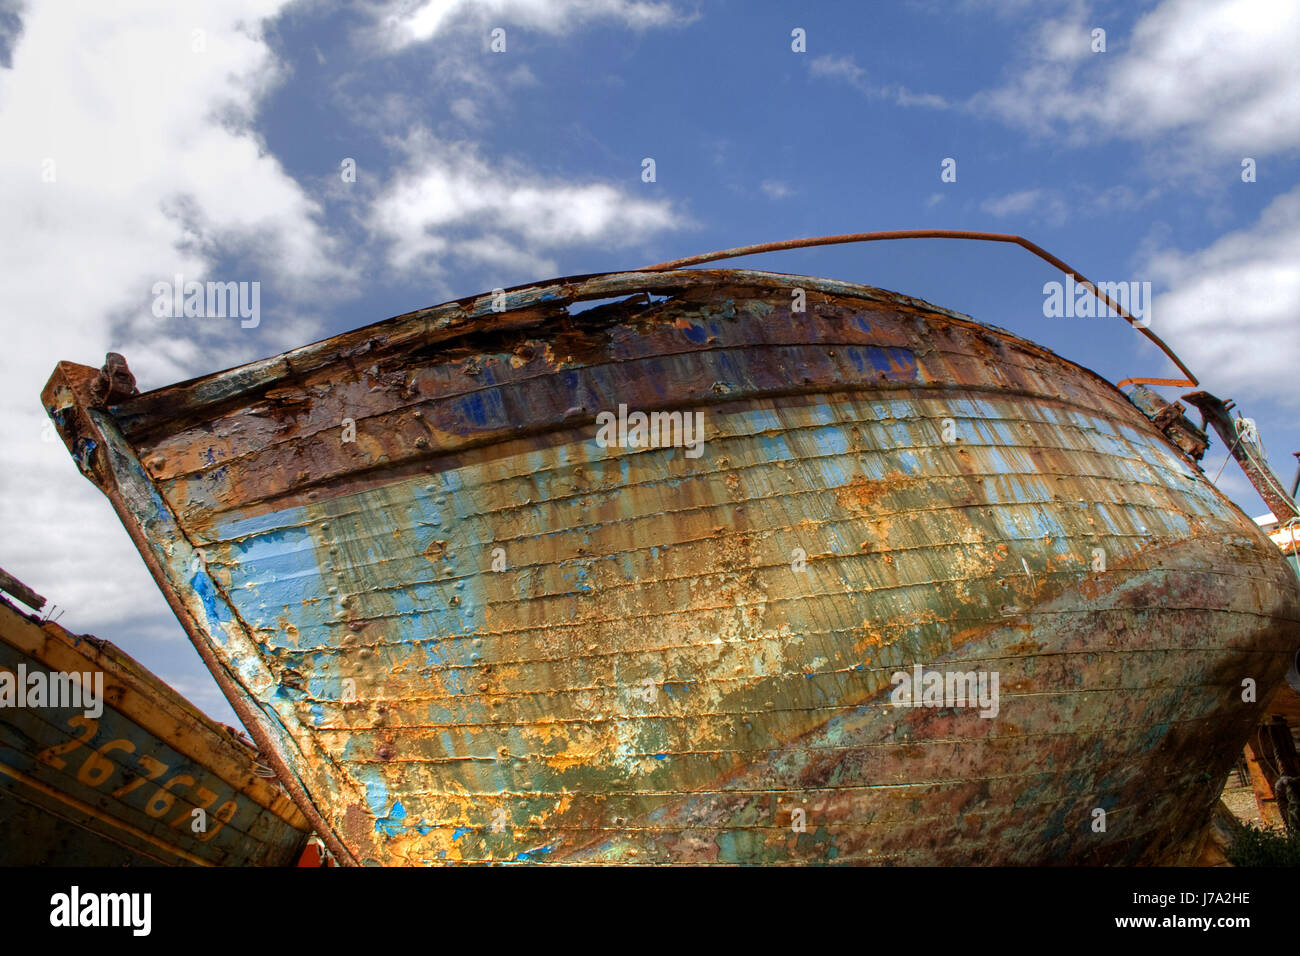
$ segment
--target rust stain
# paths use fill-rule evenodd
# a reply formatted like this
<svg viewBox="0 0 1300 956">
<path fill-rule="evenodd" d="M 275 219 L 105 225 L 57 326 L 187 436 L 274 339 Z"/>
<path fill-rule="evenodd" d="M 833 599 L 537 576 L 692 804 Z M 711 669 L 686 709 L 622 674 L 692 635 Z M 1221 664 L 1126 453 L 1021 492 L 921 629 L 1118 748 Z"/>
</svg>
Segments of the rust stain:
<svg viewBox="0 0 1300 956">
<path fill-rule="evenodd" d="M 1300 615 L 1300 586 L 1265 537 L 1114 386 L 1039 346 L 906 296 L 832 281 L 732 269 L 592 276 L 511 290 L 504 314 L 484 296 L 410 314 L 233 371 L 97 407 L 80 366 L 61 365 L 43 397 L 81 469 L 106 491 L 224 690 L 238 703 L 298 804 L 344 863 L 637 862 L 1125 863 L 1151 859 L 1197 828 L 1252 721 L 1230 692 L 1248 672 L 1264 687 L 1280 679 Z M 607 445 L 597 440 L 599 415 L 619 410 L 702 415 L 703 445 Z M 926 671 L 999 677 L 998 707 L 899 705 L 895 682 Z M 1123 824 L 1097 835 L 1089 825 L 1099 805 Z M 582 299 L 619 299 L 578 313 L 564 307 Z M 791 312 L 793 288 L 806 290 L 808 311 Z"/>
</svg>

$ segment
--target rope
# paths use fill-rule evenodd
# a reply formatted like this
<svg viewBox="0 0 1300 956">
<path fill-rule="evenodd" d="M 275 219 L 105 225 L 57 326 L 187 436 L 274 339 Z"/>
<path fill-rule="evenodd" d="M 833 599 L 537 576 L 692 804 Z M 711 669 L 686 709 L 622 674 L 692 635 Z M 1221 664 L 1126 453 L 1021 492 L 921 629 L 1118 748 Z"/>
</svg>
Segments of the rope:
<svg viewBox="0 0 1300 956">
<path fill-rule="evenodd" d="M 1292 510 L 1296 511 L 1294 499 L 1278 485 L 1267 463 L 1267 456 L 1260 442 L 1259 447 L 1260 454 L 1265 458 L 1262 462 L 1255 454 L 1252 440 L 1246 438 L 1246 431 L 1255 434 L 1255 441 L 1259 441 L 1257 429 L 1251 428 L 1242 429 L 1243 424 L 1246 420 L 1239 417 L 1233 421 L 1236 436 L 1212 482 L 1216 484 L 1233 452 L 1240 444 L 1256 470 L 1279 496 L 1284 503 L 1291 503 Z M 1300 510 L 1288 521 L 1288 525 L 1300 518 Z M 1280 524 L 1283 520 L 1283 516 L 1273 515 Z"/>
<path fill-rule="evenodd" d="M 1296 517 L 1300 517 L 1300 509 L 1297 509 L 1294 499 L 1279 486 L 1268 465 L 1266 453 L 1260 441 L 1258 447 L 1259 451 L 1264 460 L 1260 460 L 1252 449 L 1252 441 L 1248 440 L 1241 445 L 1258 472 L 1262 475 L 1273 491 L 1279 495 L 1281 501 L 1290 505 Z M 1243 437 L 1240 423 L 1244 420 L 1239 418 L 1233 421 L 1238 434 L 1238 442 Z M 1280 523 L 1284 517 L 1280 515 L 1274 515 L 1275 519 Z M 1258 440 L 1258 434 L 1255 430 L 1256 440 Z"/>
<path fill-rule="evenodd" d="M 1253 419 L 1245 419 L 1239 415 L 1234 421 L 1234 428 L 1239 435 L 1244 435 L 1248 443 L 1253 443 L 1258 449 L 1263 457 L 1267 460 L 1267 453 L 1258 432 L 1257 426 Z"/>
<path fill-rule="evenodd" d="M 1239 430 L 1236 439 L 1230 447 L 1221 465 L 1212 482 L 1214 484 L 1216 484 L 1228 460 L 1232 457 L 1232 453 L 1240 442 L 1242 437 Z"/>
</svg>

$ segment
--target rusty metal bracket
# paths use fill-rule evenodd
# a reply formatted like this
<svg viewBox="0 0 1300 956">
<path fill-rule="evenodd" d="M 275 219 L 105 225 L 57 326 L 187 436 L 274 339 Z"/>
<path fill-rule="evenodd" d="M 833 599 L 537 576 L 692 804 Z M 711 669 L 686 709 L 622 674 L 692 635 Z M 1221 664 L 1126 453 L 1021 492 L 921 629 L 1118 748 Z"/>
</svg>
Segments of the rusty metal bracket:
<svg viewBox="0 0 1300 956">
<path fill-rule="evenodd" d="M 91 384 L 91 397 L 101 407 L 105 407 L 132 396 L 140 394 L 134 376 L 130 371 L 122 354 L 110 352 L 106 354 L 105 363 Z"/>
<path fill-rule="evenodd" d="M 1188 459 L 1195 463 L 1200 461 L 1208 448 L 1209 440 L 1205 432 L 1185 417 L 1186 406 L 1179 402 L 1167 402 L 1155 392 L 1138 383 L 1129 394 L 1129 400 L 1159 428 L 1166 437 L 1177 446 Z"/>
</svg>

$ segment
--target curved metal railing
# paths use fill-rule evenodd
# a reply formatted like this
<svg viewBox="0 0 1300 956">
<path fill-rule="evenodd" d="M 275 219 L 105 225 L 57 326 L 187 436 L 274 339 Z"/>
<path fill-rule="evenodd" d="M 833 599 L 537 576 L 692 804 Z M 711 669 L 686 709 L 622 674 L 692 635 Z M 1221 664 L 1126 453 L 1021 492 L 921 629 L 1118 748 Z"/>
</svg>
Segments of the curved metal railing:
<svg viewBox="0 0 1300 956">
<path fill-rule="evenodd" d="M 1196 387 L 1200 382 L 1163 340 L 1131 315 L 1128 311 L 1099 290 L 1096 285 L 1063 261 L 1025 238 L 1016 235 L 956 230 L 898 230 L 835 235 L 773 242 L 738 247 L 686 257 L 645 267 L 639 271 L 669 271 L 718 260 L 791 249 L 838 244 L 916 238 L 946 238 L 1007 243 L 1019 245 L 1073 278 L 1092 292 L 1097 299 L 1123 318 L 1160 349 L 1186 376 L 1186 380 L 1159 378 L 1129 378 L 1117 383 L 1118 387 L 1133 384 L 1150 384 L 1180 387 Z"/>
</svg>

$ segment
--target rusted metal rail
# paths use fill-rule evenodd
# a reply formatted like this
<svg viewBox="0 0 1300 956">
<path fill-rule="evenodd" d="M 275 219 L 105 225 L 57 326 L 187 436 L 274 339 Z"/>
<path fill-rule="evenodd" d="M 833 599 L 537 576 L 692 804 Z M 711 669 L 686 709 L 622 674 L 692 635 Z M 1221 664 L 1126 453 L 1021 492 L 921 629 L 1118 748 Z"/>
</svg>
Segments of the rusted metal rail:
<svg viewBox="0 0 1300 956">
<path fill-rule="evenodd" d="M 1119 388 L 1129 384 L 1151 384 L 1181 387 L 1196 387 L 1199 383 L 1195 376 L 1164 341 L 1133 317 L 1129 312 L 1098 289 L 1096 285 L 1062 260 L 1030 241 L 1018 235 L 958 230 L 897 230 L 833 235 L 764 243 L 738 247 L 673 260 L 645 267 L 643 271 L 668 271 L 719 260 L 763 253 L 837 244 L 919 238 L 944 238 L 1008 243 L 1020 246 L 1072 277 L 1091 291 L 1097 299 L 1123 318 L 1160 349 L 1186 376 L 1186 380 L 1159 378 L 1129 378 L 1118 383 Z"/>
<path fill-rule="evenodd" d="M 919 238 L 945 238 L 1008 243 L 1020 246 L 1062 271 L 1090 290 L 1097 299 L 1125 320 L 1154 344 L 1182 371 L 1186 378 L 1135 377 L 1119 380 L 1116 387 L 1154 385 L 1183 388 L 1199 386 L 1198 379 L 1167 344 L 1077 270 L 1031 241 L 1017 235 L 959 230 L 897 230 L 833 235 L 755 244 L 695 255 L 648 266 L 642 271 L 670 271 L 719 260 L 792 249 L 849 243 Z M 1263 454 L 1255 454 L 1240 441 L 1223 402 L 1206 392 L 1197 392 L 1185 397 L 1196 405 L 1214 426 L 1254 487 L 1277 516 L 1289 518 L 1300 514 L 1293 495 L 1283 489 L 1280 481 L 1263 462 Z M 1186 436 L 1170 435 L 1187 452 Z M 1156 421 L 1162 430 L 1169 431 L 1170 422 Z M 1202 445 L 1194 457 L 1199 458 L 1204 449 Z"/>
</svg>

